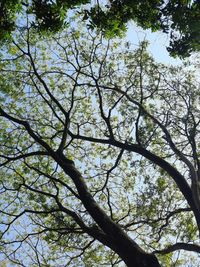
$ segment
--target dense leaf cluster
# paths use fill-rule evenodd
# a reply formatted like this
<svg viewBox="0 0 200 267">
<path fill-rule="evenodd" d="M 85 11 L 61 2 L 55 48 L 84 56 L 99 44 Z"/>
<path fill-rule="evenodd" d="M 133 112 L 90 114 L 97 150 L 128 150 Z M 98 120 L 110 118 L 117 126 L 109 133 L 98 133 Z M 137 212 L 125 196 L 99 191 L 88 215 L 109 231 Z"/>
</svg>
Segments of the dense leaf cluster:
<svg viewBox="0 0 200 267">
<path fill-rule="evenodd" d="M 21 22 L 29 17 L 32 26 L 41 32 L 54 31 L 58 31 L 68 24 L 68 11 L 74 9 L 82 16 L 83 20 L 87 20 L 88 27 L 92 29 L 96 28 L 102 32 L 108 37 L 120 36 L 125 33 L 128 22 L 132 20 L 145 29 L 150 29 L 154 31 L 160 30 L 166 33 L 170 34 L 170 43 L 168 49 L 172 56 L 189 56 L 191 52 L 200 50 L 200 4 L 198 0 L 193 1 L 183 0 L 174 1 L 174 0 L 167 1 L 159 0 L 147 0 L 143 1 L 139 0 L 132 1 L 128 0 L 91 1 L 87 0 L 78 0 L 74 1 L 68 0 L 58 0 L 54 1 L 48 0 L 35 0 L 27 1 L 19 0 L 15 1 L 11 0 L 3 0 L 0 4 L 0 29 L 1 33 L 0 40 L 7 40 L 13 31 L 18 28 Z"/>
</svg>

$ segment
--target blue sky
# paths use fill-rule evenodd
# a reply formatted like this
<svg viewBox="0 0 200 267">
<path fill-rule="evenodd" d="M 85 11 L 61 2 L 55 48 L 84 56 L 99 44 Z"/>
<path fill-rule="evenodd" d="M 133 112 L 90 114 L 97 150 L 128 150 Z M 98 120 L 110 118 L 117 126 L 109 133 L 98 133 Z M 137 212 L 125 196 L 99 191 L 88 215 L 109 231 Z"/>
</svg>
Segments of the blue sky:
<svg viewBox="0 0 200 267">
<path fill-rule="evenodd" d="M 128 26 L 128 30 L 126 35 L 126 39 L 132 43 L 134 44 L 138 44 L 139 42 L 144 40 L 148 40 L 150 44 L 149 46 L 149 50 L 156 60 L 157 61 L 163 63 L 176 65 L 181 64 L 182 61 L 179 59 L 170 57 L 168 51 L 166 50 L 166 46 L 168 46 L 169 42 L 169 37 L 168 35 L 161 32 L 156 32 L 152 33 L 151 30 L 143 30 L 142 28 L 138 27 L 132 22 L 130 22 Z"/>
</svg>

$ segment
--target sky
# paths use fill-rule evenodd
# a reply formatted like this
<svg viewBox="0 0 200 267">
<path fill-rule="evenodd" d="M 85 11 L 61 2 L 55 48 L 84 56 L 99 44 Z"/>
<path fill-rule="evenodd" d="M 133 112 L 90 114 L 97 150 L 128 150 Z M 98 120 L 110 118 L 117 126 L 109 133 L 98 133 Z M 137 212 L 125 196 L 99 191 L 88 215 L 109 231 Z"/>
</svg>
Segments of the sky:
<svg viewBox="0 0 200 267">
<path fill-rule="evenodd" d="M 150 44 L 149 47 L 149 51 L 158 62 L 168 64 L 177 65 L 181 64 L 182 61 L 179 59 L 170 57 L 168 51 L 166 50 L 166 46 L 168 46 L 169 42 L 169 37 L 168 35 L 161 32 L 156 32 L 152 33 L 151 30 L 143 30 L 142 28 L 138 27 L 132 22 L 130 22 L 128 26 L 128 30 L 126 35 L 126 39 L 132 43 L 134 44 L 138 44 L 140 42 L 144 40 L 148 40 Z"/>
</svg>

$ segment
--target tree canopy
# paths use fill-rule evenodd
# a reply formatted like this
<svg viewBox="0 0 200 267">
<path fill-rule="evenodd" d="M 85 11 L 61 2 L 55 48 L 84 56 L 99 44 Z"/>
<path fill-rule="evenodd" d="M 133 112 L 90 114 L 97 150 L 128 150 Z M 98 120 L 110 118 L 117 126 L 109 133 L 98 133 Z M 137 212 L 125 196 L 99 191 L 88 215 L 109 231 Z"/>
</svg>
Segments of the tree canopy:
<svg viewBox="0 0 200 267">
<path fill-rule="evenodd" d="M 170 35 L 170 42 L 167 50 L 174 56 L 178 55 L 182 57 L 189 56 L 191 52 L 200 50 L 200 4 L 198 0 L 171 0 L 167 1 L 161 0 L 139 0 L 135 1 L 129 0 L 111 0 L 107 1 L 71 0 L 2 0 L 0 4 L 0 40 L 7 41 L 15 29 L 24 29 L 23 21 L 30 20 L 32 26 L 40 32 L 44 33 L 48 31 L 56 32 L 69 24 L 69 11 L 73 10 L 81 16 L 83 20 L 86 20 L 88 27 L 92 29 L 97 28 L 108 37 L 120 36 L 126 31 L 127 23 L 132 20 L 145 29 L 150 29 L 154 31 L 160 30 Z"/>
<path fill-rule="evenodd" d="M 191 74 L 180 67 L 169 67 L 156 63 L 146 50 L 147 45 L 144 41 L 137 49 L 132 49 L 129 43 L 120 44 L 116 41 L 105 40 L 100 36 L 72 29 L 42 40 L 34 32 L 30 27 L 24 31 L 16 33 L 13 43 L 9 44 L 1 55 L 0 68 L 0 186 L 1 203 L 0 201 L 1 260 L 16 266 L 122 266 L 126 265 L 131 267 L 184 266 L 198 263 L 200 219 L 200 161 L 199 157 L 200 137 L 199 84 Z"/>
</svg>

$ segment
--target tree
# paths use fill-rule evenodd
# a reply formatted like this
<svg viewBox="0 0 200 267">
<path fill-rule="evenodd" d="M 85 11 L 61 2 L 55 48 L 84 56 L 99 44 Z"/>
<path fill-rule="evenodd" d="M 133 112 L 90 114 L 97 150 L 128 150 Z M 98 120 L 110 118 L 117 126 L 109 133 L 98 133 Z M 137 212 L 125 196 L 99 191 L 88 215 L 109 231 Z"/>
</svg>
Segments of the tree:
<svg viewBox="0 0 200 267">
<path fill-rule="evenodd" d="M 1 199 L 0 207 L 1 213 L 1 256 L 16 266 L 102 266 L 129 266 L 133 267 L 179 266 L 184 262 L 188 252 L 194 252 L 194 260 L 197 264 L 196 253 L 200 253 L 199 238 L 200 220 L 199 165 L 199 89 L 194 77 L 183 69 L 156 64 L 147 52 L 145 43 L 133 51 L 128 43 L 121 47 L 116 41 L 106 41 L 101 37 L 95 37 L 90 33 L 82 34 L 77 30 L 70 30 L 54 37 L 41 40 L 29 27 L 26 32 L 19 32 L 13 41 L 1 55 L 0 71 L 1 91 L 0 121 Z"/>
<path fill-rule="evenodd" d="M 198 0 L 180 0 L 176 1 L 172 0 L 168 1 L 160 0 L 139 0 L 135 1 L 125 0 L 93 1 L 85 0 L 33 0 L 29 1 L 17 0 L 2 0 L 0 4 L 0 12 L 1 16 L 0 25 L 0 40 L 8 40 L 14 30 L 18 29 L 22 30 L 27 19 L 31 21 L 31 26 L 43 33 L 56 32 L 71 23 L 68 16 L 70 10 L 74 10 L 83 17 L 82 18 L 88 22 L 88 27 L 92 29 L 97 28 L 108 37 L 121 36 L 126 30 L 127 24 L 131 19 L 144 29 L 150 29 L 155 32 L 159 30 L 170 34 L 170 43 L 168 49 L 172 56 L 178 55 L 182 57 L 188 56 L 195 51 L 199 51 L 200 47 L 200 4 Z"/>
</svg>

